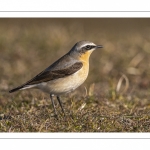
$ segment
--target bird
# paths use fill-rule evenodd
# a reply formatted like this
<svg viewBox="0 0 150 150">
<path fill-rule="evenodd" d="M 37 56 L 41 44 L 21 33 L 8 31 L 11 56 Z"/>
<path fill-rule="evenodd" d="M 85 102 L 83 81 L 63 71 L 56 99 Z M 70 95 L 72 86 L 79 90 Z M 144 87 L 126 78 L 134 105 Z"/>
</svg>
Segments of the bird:
<svg viewBox="0 0 150 150">
<path fill-rule="evenodd" d="M 85 40 L 77 42 L 73 47 L 72 47 L 70 51 L 56 61 L 54 63 L 38 74 L 30 80 L 19 86 L 9 91 L 10 93 L 15 92 L 19 90 L 23 90 L 32 88 L 39 89 L 44 92 L 48 93 L 50 96 L 51 101 L 54 111 L 55 116 L 57 116 L 56 107 L 54 103 L 53 96 L 57 96 L 56 97 L 63 113 L 65 114 L 60 97 L 63 94 L 68 93 L 73 91 L 81 85 L 86 79 L 88 75 L 89 71 L 89 58 L 92 52 L 97 49 L 99 48 L 103 48 L 103 46 L 101 45 L 97 45 L 92 42 Z"/>
</svg>

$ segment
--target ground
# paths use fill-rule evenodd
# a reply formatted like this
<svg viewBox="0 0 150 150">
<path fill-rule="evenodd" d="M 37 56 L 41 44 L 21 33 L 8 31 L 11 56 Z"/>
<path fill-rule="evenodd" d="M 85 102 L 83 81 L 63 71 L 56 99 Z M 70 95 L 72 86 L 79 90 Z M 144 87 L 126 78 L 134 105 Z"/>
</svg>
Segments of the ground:
<svg viewBox="0 0 150 150">
<path fill-rule="evenodd" d="M 150 19 L 138 19 L 134 18 L 126 19 L 103 18 L 95 19 L 88 18 L 84 19 L 16 19 L 0 19 L 0 84 L 0 131 L 3 132 L 150 132 L 150 61 L 149 57 L 150 53 Z M 33 77 L 70 50 L 75 43 L 82 40 L 88 40 L 105 47 L 94 51 L 90 58 L 90 71 L 86 82 L 73 92 L 61 97 L 66 114 L 66 116 L 63 115 L 56 100 L 57 107 L 58 118 L 54 118 L 51 102 L 48 95 L 37 90 L 26 90 L 10 94 L 8 91 L 13 88 L 22 84 Z"/>
</svg>

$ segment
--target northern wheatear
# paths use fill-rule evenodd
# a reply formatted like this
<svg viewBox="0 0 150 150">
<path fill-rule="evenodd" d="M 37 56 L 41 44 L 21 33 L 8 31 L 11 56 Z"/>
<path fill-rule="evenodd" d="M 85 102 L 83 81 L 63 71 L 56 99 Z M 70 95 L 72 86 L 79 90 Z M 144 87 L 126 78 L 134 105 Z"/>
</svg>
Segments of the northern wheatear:
<svg viewBox="0 0 150 150">
<path fill-rule="evenodd" d="M 55 115 L 57 115 L 53 99 L 53 95 L 57 96 L 57 99 L 62 110 L 65 115 L 59 96 L 62 94 L 67 93 L 68 93 L 74 90 L 82 84 L 86 79 L 88 75 L 89 69 L 89 57 L 94 50 L 98 48 L 102 48 L 102 46 L 101 45 L 97 45 L 89 41 L 81 41 L 77 43 L 76 43 L 70 51 L 55 62 L 43 71 L 30 80 L 24 84 L 13 89 L 9 91 L 10 93 L 14 92 L 18 90 L 22 90 L 32 88 L 36 88 L 50 94 L 50 99 L 51 99 L 54 110 Z"/>
</svg>

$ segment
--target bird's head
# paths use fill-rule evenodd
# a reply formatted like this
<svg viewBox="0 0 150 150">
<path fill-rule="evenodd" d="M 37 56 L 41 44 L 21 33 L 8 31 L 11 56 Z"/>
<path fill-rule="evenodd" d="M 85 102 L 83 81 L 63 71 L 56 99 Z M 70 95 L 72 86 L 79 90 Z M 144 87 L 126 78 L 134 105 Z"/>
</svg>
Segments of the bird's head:
<svg viewBox="0 0 150 150">
<path fill-rule="evenodd" d="M 76 43 L 70 51 L 69 53 L 72 55 L 70 56 L 72 56 L 79 59 L 79 60 L 82 59 L 88 59 L 91 53 L 98 48 L 103 48 L 103 46 L 101 45 L 97 45 L 92 42 L 88 41 L 81 41 L 77 43 Z"/>
</svg>

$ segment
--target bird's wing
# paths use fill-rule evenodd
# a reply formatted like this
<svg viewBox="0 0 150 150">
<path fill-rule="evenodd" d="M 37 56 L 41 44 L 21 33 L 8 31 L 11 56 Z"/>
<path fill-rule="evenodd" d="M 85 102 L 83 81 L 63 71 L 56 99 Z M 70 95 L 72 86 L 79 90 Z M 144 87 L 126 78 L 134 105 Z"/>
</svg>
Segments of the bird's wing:
<svg viewBox="0 0 150 150">
<path fill-rule="evenodd" d="M 70 56 L 69 55 L 65 55 L 58 60 L 43 71 L 37 75 L 33 78 L 22 85 L 15 88 L 9 91 L 11 93 L 21 89 L 27 86 L 29 86 L 37 84 L 44 82 L 51 81 L 49 80 L 54 80 L 59 78 L 63 78 L 72 74 L 76 72 L 81 69 L 83 65 L 82 62 L 78 61 L 74 59 Z"/>
<path fill-rule="evenodd" d="M 83 65 L 82 62 L 78 61 L 74 59 L 70 56 L 69 55 L 65 55 L 59 59 L 43 71 L 37 75 L 33 78 L 22 85 L 15 88 L 9 91 L 11 93 L 21 89 L 27 86 L 30 86 L 44 82 L 51 81 L 49 80 L 54 80 L 59 78 L 63 78 L 68 76 L 76 72 L 81 69 Z"/>
<path fill-rule="evenodd" d="M 27 85 L 38 84 L 42 82 L 46 82 L 51 80 L 55 80 L 56 79 L 65 77 L 74 73 L 81 69 L 83 65 L 82 62 L 78 61 L 74 59 L 69 55 L 65 55 L 59 59 L 51 65 L 46 69 L 34 77 L 34 78 L 24 84 Z"/>
<path fill-rule="evenodd" d="M 55 80 L 56 79 L 65 77 L 74 73 L 81 69 L 83 65 L 82 62 L 77 62 L 73 64 L 68 67 L 67 67 L 63 69 L 54 70 L 50 69 L 47 69 L 36 76 L 25 84 L 26 85 L 38 84 L 42 82 L 46 82 L 51 80 Z"/>
</svg>

